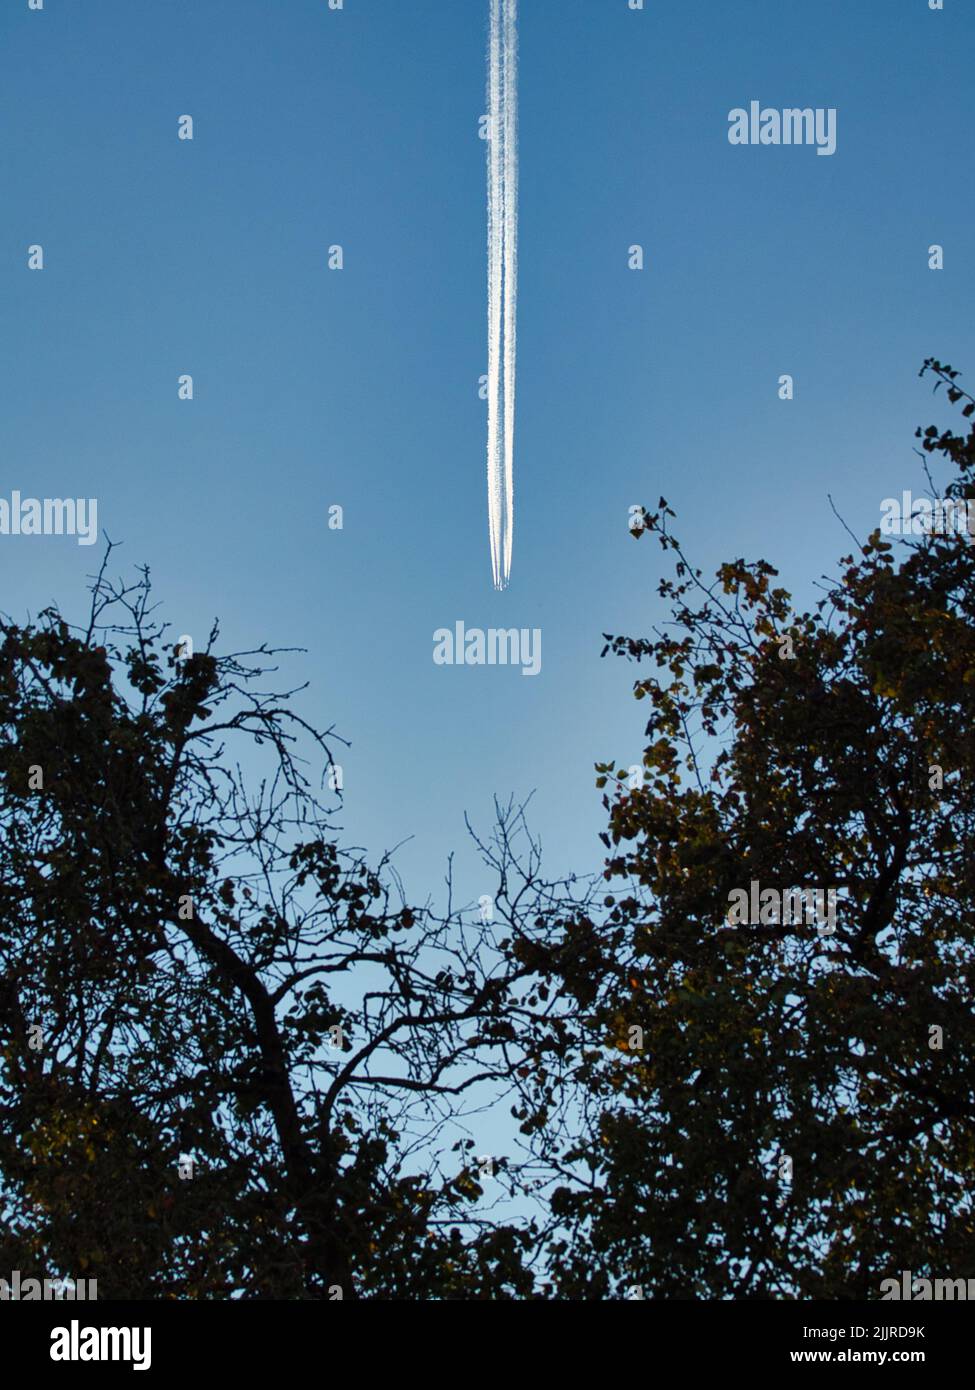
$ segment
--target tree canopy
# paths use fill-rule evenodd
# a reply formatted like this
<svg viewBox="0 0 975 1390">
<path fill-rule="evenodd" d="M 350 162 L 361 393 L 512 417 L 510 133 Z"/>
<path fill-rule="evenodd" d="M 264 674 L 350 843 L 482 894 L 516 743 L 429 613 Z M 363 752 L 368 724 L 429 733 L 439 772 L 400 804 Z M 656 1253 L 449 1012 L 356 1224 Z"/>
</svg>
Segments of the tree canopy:
<svg viewBox="0 0 975 1390">
<path fill-rule="evenodd" d="M 451 909 L 442 917 L 397 901 L 395 875 L 340 849 L 300 751 L 307 746 L 330 768 L 335 736 L 316 732 L 295 712 L 295 691 L 267 693 L 270 650 L 220 656 L 215 628 L 205 651 L 188 654 L 153 615 L 148 572 L 129 584 L 108 580 L 106 554 L 86 629 L 76 630 L 53 608 L 28 627 L 4 621 L 0 638 L 0 1012 L 0 1257 L 9 1268 L 54 1270 L 95 1279 L 103 1297 L 509 1297 L 531 1289 L 521 1258 L 527 1233 L 472 1212 L 482 1190 L 468 1139 L 437 1149 L 444 1127 L 467 1095 L 496 1096 L 522 1061 L 517 1026 L 529 971 L 498 950 L 493 927 Z M 256 784 L 238 759 L 267 754 Z M 500 835 L 495 864 L 503 878 L 511 852 Z M 510 832 L 518 815 L 509 808 L 501 829 Z"/>
<path fill-rule="evenodd" d="M 0 1265 L 98 1279 L 99 1297 L 380 1299 L 873 1298 L 892 1274 L 973 1277 L 975 830 L 975 538 L 925 523 L 898 540 L 877 529 L 843 558 L 813 607 L 797 606 L 767 561 L 728 560 L 707 580 L 675 537 L 665 499 L 632 529 L 657 539 L 670 566 L 658 592 L 671 617 L 646 638 L 607 636 L 605 650 L 640 665 L 634 694 L 650 710 L 641 765 L 598 764 L 607 818 L 603 879 L 547 883 L 521 811 L 508 804 L 481 850 L 497 881 L 493 921 L 465 907 L 407 904 L 392 865 L 341 848 L 325 786 L 338 736 L 305 722 L 298 691 L 266 689 L 279 655 L 267 647 L 224 655 L 217 627 L 196 654 L 172 641 L 153 607 L 147 570 L 130 583 L 109 579 L 110 547 L 80 629 L 53 607 L 28 624 L 0 623 Z M 968 423 L 968 432 L 917 431 L 931 492 L 966 509 L 975 495 L 975 403 L 952 368 L 932 359 L 923 367 Z M 520 1126 L 521 1150 L 491 1168 L 517 1206 L 502 1213 L 485 1195 L 479 1158 L 458 1122 L 471 1111 L 500 1108 Z"/>
<path fill-rule="evenodd" d="M 879 528 L 843 561 L 812 611 L 798 610 L 766 561 L 724 563 L 712 581 L 695 569 L 670 529 L 673 513 L 663 499 L 633 532 L 655 537 L 674 563 L 658 588 L 672 619 L 649 638 L 607 637 L 607 650 L 651 669 L 640 675 L 635 696 L 650 707 L 642 769 L 599 768 L 608 813 L 605 916 L 567 921 L 568 965 L 553 951 L 551 973 L 578 1003 L 559 1120 L 548 1119 L 545 1152 L 564 1174 L 552 1198 L 566 1233 L 556 1243 L 557 1286 L 563 1297 L 598 1297 L 634 1289 L 645 1297 L 877 1298 L 882 1280 L 901 1270 L 974 1275 L 972 1177 L 975 1162 L 975 537 L 915 523 L 906 539 L 888 541 Z M 975 495 L 975 428 L 965 436 L 931 427 L 917 434 L 935 495 L 966 505 Z M 833 920 L 805 911 L 796 919 L 788 893 L 796 887 L 835 893 Z M 969 420 L 975 405 L 954 370 L 929 359 L 934 378 Z M 751 898 L 754 884 L 762 910 L 729 925 L 729 903 Z M 941 457 L 952 474 L 939 495 L 927 463 Z M 546 1111 L 551 1088 L 546 1078 L 538 1107 Z"/>
</svg>

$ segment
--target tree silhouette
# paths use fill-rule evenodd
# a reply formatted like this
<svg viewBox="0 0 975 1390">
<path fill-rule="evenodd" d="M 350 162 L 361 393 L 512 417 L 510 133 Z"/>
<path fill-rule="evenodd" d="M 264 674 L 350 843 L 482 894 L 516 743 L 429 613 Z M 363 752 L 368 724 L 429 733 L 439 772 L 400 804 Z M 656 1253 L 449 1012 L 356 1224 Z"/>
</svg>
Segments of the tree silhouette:
<svg viewBox="0 0 975 1390">
<path fill-rule="evenodd" d="M 497 932 L 522 929 L 509 899 L 534 900 L 535 857 L 526 873 L 512 867 L 519 812 L 507 807 L 489 855 L 500 874 L 496 926 L 451 908 L 443 917 L 396 902 L 396 875 L 339 849 L 301 750 L 330 768 L 335 735 L 318 733 L 294 711 L 296 691 L 264 691 L 273 651 L 219 655 L 216 627 L 202 652 L 168 642 L 151 604 L 148 571 L 129 584 L 107 579 L 111 546 L 93 586 L 88 627 L 77 631 L 54 609 L 26 627 L 2 621 L 0 656 L 0 1261 L 27 1274 L 97 1278 L 100 1297 L 478 1298 L 519 1296 L 533 1285 L 522 1258 L 531 1233 L 496 1221 L 482 1202 L 472 1142 L 449 1129 L 456 1110 L 494 1103 L 523 1059 L 517 1026 L 530 971 L 500 952 Z"/>
<path fill-rule="evenodd" d="M 877 530 L 845 558 L 812 611 L 799 611 L 767 562 L 730 561 L 707 583 L 672 534 L 665 500 L 633 529 L 655 535 L 675 570 L 658 585 L 673 620 L 648 639 L 607 637 L 607 650 L 651 666 L 634 691 L 651 709 L 641 767 L 598 766 L 609 821 L 602 910 L 574 881 L 546 884 L 520 809 L 502 807 L 492 840 L 477 843 L 497 882 L 494 922 L 454 907 L 406 906 L 392 867 L 341 849 L 312 774 L 331 768 L 335 740 L 300 717 L 298 691 L 263 689 L 277 655 L 267 648 L 221 656 L 217 629 L 197 654 L 168 640 L 151 604 L 148 571 L 131 584 L 95 577 L 88 625 L 76 630 L 53 608 L 26 626 L 0 621 L 0 1263 L 24 1273 L 98 1278 L 99 1297 L 501 1299 L 556 1297 L 877 1298 L 891 1276 L 973 1278 L 974 924 L 975 545 L 971 535 L 929 527 L 895 542 Z M 504 1102 L 520 1123 L 530 1161 L 494 1164 L 504 1192 L 549 1195 L 545 1221 L 504 1219 L 485 1198 L 465 1117 Z M 975 427 L 966 435 L 918 430 L 922 461 L 952 467 L 940 494 L 966 512 L 975 495 Z M 975 407 L 952 368 L 930 359 L 924 368 L 971 422 Z"/>
<path fill-rule="evenodd" d="M 606 920 L 575 914 L 534 958 L 572 1002 L 573 1036 L 545 1054 L 526 1122 L 553 1170 L 557 1286 L 562 1296 L 878 1298 L 882 1279 L 900 1274 L 973 1277 L 975 886 L 975 546 L 970 534 L 919 534 L 892 543 L 877 530 L 841 567 L 813 611 L 797 611 L 768 563 L 733 560 L 706 583 L 668 529 L 672 513 L 663 499 L 634 532 L 654 534 L 675 565 L 659 586 L 674 620 L 648 639 L 608 637 L 606 650 L 652 666 L 634 690 L 651 707 L 642 770 L 599 766 L 609 815 Z M 944 495 L 964 507 L 975 494 L 975 429 L 963 437 L 931 427 L 919 433 L 926 467 L 940 457 L 953 467 Z M 836 889 L 835 922 L 792 910 L 794 888 Z M 969 420 L 975 407 L 951 368 L 931 359 L 924 365 Z M 752 925 L 726 925 L 729 907 L 756 883 L 762 909 Z"/>
</svg>

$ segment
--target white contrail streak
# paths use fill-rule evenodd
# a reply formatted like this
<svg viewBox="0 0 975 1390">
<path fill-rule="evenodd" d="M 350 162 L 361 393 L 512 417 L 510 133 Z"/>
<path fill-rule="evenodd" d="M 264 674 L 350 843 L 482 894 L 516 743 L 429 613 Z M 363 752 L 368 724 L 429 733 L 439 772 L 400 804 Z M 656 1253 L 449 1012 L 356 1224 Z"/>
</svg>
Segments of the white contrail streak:
<svg viewBox="0 0 975 1390">
<path fill-rule="evenodd" d="M 516 374 L 517 319 L 518 156 L 518 83 L 517 0 L 506 0 L 504 43 L 504 184 L 505 220 L 504 276 L 504 461 L 505 510 L 503 516 L 504 550 L 502 583 L 508 583 L 511 568 L 514 512 L 514 482 L 513 475 Z"/>
<path fill-rule="evenodd" d="M 500 394 L 501 331 L 503 260 L 503 207 L 501 110 L 502 100 L 501 0 L 490 0 L 490 26 L 488 72 L 488 265 L 488 429 L 487 452 L 488 512 L 493 579 L 496 589 L 501 587 L 500 579 L 502 494 L 501 477 L 502 472 Z"/>
<path fill-rule="evenodd" d="M 488 425 L 487 460 L 489 524 L 493 580 L 497 589 L 505 588 L 510 575 L 513 533 L 513 474 L 516 356 L 518 189 L 517 98 L 517 0 L 490 0 L 490 29 L 488 71 L 489 142 L 488 149 Z"/>
</svg>

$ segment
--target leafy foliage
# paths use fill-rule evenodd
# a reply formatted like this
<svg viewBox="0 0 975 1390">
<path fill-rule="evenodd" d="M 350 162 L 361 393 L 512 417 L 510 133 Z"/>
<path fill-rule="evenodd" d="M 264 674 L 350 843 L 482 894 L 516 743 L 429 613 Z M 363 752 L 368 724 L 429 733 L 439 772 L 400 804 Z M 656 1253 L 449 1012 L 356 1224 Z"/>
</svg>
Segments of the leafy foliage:
<svg viewBox="0 0 975 1390">
<path fill-rule="evenodd" d="M 107 581 L 109 552 L 94 585 L 89 626 L 76 631 L 53 609 L 25 628 L 4 620 L 0 633 L 0 1260 L 21 1271 L 97 1278 L 100 1297 L 512 1297 L 532 1288 L 522 1257 L 529 1238 L 523 1227 L 504 1227 L 485 1209 L 465 1140 L 444 1151 L 450 1120 L 469 1092 L 472 1110 L 502 1095 L 521 1056 L 515 1030 L 526 967 L 505 961 L 492 927 L 453 911 L 443 918 L 396 901 L 395 875 L 340 850 L 305 772 L 304 747 L 330 765 L 333 734 L 319 734 L 294 711 L 296 693 L 262 690 L 272 652 L 218 655 L 216 628 L 205 651 L 190 655 L 168 641 L 151 608 L 148 572 L 129 585 Z M 194 1159 L 196 1176 L 180 1180 L 179 1158 Z"/>
<path fill-rule="evenodd" d="M 75 630 L 53 609 L 28 626 L 0 626 L 0 1265 L 98 1278 L 100 1296 L 466 1299 L 605 1298 L 639 1285 L 647 1297 L 871 1298 L 892 1274 L 973 1277 L 975 886 L 975 545 L 969 535 L 922 533 L 893 544 L 878 530 L 846 557 L 812 610 L 798 608 L 768 562 L 729 561 L 706 583 L 669 528 L 674 515 L 663 498 L 636 533 L 655 536 L 673 568 L 658 586 L 672 619 L 648 638 L 607 637 L 607 650 L 641 665 L 634 693 L 649 711 L 641 776 L 608 762 L 597 767 L 608 819 L 602 909 L 583 883 L 542 883 L 537 846 L 516 853 L 525 820 L 509 805 L 481 854 L 496 877 L 497 928 L 449 905 L 444 915 L 405 904 L 390 866 L 341 850 L 306 770 L 302 749 L 328 768 L 334 741 L 297 715 L 296 691 L 264 692 L 270 650 L 220 655 L 216 629 L 202 653 L 179 652 L 152 614 L 148 574 L 126 587 L 97 576 L 88 628 Z M 531 1157 L 497 1166 L 507 1192 L 545 1198 L 544 1216 L 505 1221 L 488 1205 L 464 1119 L 505 1100 Z M 774 915 L 729 928 L 729 899 L 754 883 L 782 894 L 799 887 L 837 892 L 835 931 Z M 944 498 L 975 502 L 975 426 L 917 431 L 923 465 L 948 464 Z M 968 422 L 975 408 L 951 366 L 924 364 Z M 179 1156 L 195 1158 L 197 1176 L 179 1180 Z"/>
<path fill-rule="evenodd" d="M 659 588 L 673 620 L 649 639 L 607 638 L 607 650 L 653 668 L 634 688 L 650 708 L 642 785 L 611 763 L 598 768 L 609 818 L 606 921 L 571 918 L 548 950 L 548 974 L 576 1003 L 573 1047 L 562 1052 L 559 1110 L 550 1115 L 551 1078 L 537 1083 L 546 1158 L 561 1175 L 553 1197 L 559 1291 L 568 1297 L 600 1297 L 639 1284 L 647 1297 L 878 1297 L 881 1280 L 899 1271 L 973 1277 L 975 889 L 975 742 L 975 548 L 969 535 L 924 534 L 893 545 L 877 531 L 850 556 L 813 611 L 797 611 L 767 562 L 731 561 L 706 583 L 668 528 L 673 514 L 663 499 L 638 534 L 654 534 L 675 567 Z M 781 921 L 726 928 L 729 894 L 754 882 L 783 891 L 806 884 L 838 890 L 836 932 Z M 963 437 L 931 427 L 922 434 L 923 458 L 940 455 L 954 467 L 945 497 L 975 498 L 975 429 Z M 932 360 L 924 365 L 971 419 L 975 405 L 952 369 Z"/>
</svg>

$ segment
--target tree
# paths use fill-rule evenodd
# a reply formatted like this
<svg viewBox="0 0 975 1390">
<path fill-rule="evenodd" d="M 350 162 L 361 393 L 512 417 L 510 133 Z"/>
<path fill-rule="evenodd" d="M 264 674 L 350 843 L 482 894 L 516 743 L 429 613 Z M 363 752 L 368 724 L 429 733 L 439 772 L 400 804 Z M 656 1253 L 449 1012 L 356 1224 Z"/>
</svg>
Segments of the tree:
<svg viewBox="0 0 975 1390">
<path fill-rule="evenodd" d="M 472 1142 L 461 1137 L 444 1156 L 456 1110 L 494 1104 L 523 1060 L 516 1026 L 531 971 L 503 955 L 496 934 L 522 930 L 511 898 L 530 903 L 537 866 L 513 877 L 511 844 L 521 825 L 517 809 L 506 808 L 492 850 L 499 871 L 498 926 L 397 903 L 395 875 L 339 848 L 302 751 L 331 768 L 335 735 L 314 730 L 292 708 L 297 692 L 269 693 L 262 688 L 275 654 L 269 648 L 221 656 L 216 626 L 202 652 L 169 641 L 151 606 L 148 570 L 130 584 L 107 579 L 111 548 L 93 585 L 88 626 L 75 630 L 55 608 L 27 626 L 0 625 L 0 1262 L 25 1274 L 97 1278 L 100 1297 L 475 1298 L 524 1296 L 534 1282 L 524 1260 L 531 1229 L 498 1221 L 483 1204 Z"/>
<path fill-rule="evenodd" d="M 766 562 L 731 561 L 707 584 L 668 529 L 673 513 L 663 499 L 636 534 L 654 534 L 676 565 L 659 586 L 674 621 L 648 639 L 607 637 L 607 650 L 656 668 L 634 686 L 651 711 L 641 772 L 599 766 L 608 816 L 605 921 L 574 913 L 535 958 L 573 1005 L 573 1043 L 561 1047 L 555 1087 L 550 1048 L 527 1120 L 552 1168 L 558 1290 L 565 1297 L 624 1296 L 633 1285 L 646 1297 L 877 1298 L 888 1276 L 975 1277 L 972 1200 L 975 1171 L 975 860 L 975 548 L 971 534 L 926 532 L 892 544 L 878 529 L 842 565 L 813 611 L 798 611 Z M 922 460 L 946 460 L 954 472 L 942 494 L 963 510 L 975 495 L 975 429 L 962 436 L 931 427 L 922 433 Z M 975 405 L 951 368 L 929 359 L 925 366 L 970 421 Z M 829 899 L 793 899 L 795 888 L 837 890 L 832 924 Z"/>
<path fill-rule="evenodd" d="M 0 1262 L 11 1270 L 98 1278 L 100 1297 L 536 1298 L 543 1266 L 558 1296 L 876 1298 L 892 1276 L 975 1278 L 973 1250 L 975 830 L 975 547 L 971 535 L 927 524 L 895 545 L 880 528 L 846 557 L 813 611 L 799 610 L 766 562 L 729 561 L 707 584 L 672 534 L 664 499 L 635 531 L 656 536 L 675 568 L 658 586 L 674 620 L 647 640 L 608 636 L 606 650 L 652 666 L 634 688 L 651 709 L 642 768 L 598 767 L 608 818 L 604 908 L 572 883 L 545 884 L 520 810 L 507 806 L 482 854 L 496 877 L 495 926 L 459 909 L 406 906 L 391 865 L 341 850 L 311 776 L 337 741 L 299 716 L 295 691 L 266 692 L 272 650 L 220 655 L 217 629 L 196 655 L 169 641 L 151 606 L 148 572 L 130 585 L 96 576 L 88 625 L 78 631 L 54 608 L 26 626 L 0 621 Z M 534 1157 L 495 1170 L 521 1197 L 544 1181 L 551 1205 L 545 1224 L 501 1219 L 486 1203 L 463 1119 L 506 1098 Z M 970 520 L 975 513 L 975 426 L 965 435 L 919 430 L 925 469 L 940 459 L 954 470 L 940 493 Z M 975 407 L 952 368 L 931 359 L 925 366 L 969 422 Z"/>
</svg>

